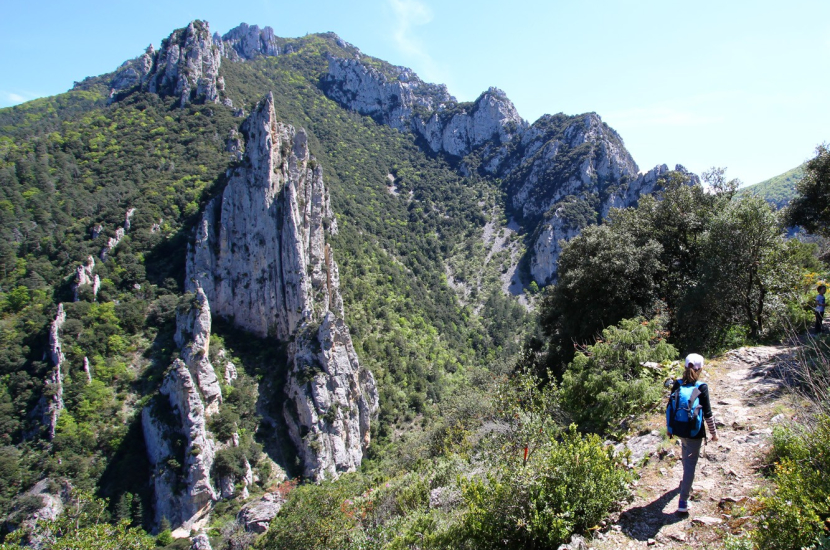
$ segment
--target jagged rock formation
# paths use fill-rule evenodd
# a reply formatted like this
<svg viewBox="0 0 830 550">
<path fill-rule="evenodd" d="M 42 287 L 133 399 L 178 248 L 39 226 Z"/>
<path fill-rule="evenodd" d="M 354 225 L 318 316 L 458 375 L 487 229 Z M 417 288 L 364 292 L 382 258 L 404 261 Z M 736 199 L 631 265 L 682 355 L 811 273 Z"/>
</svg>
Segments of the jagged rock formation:
<svg viewBox="0 0 830 550">
<path fill-rule="evenodd" d="M 219 49 L 214 46 L 208 23 L 197 20 L 192 22 L 184 29 L 178 29 L 162 42 L 161 47 L 154 60 L 154 65 L 142 88 L 152 93 L 156 93 L 163 97 L 170 96 L 178 97 L 181 107 L 191 102 L 198 103 L 219 103 L 221 93 L 224 89 L 224 82 L 219 75 L 221 60 Z"/>
<path fill-rule="evenodd" d="M 156 52 L 151 45 L 144 54 L 123 64 L 116 72 L 110 82 L 110 101 L 115 100 L 118 93 L 136 88 L 166 97 L 176 97 L 182 107 L 188 103 L 220 103 L 224 89 L 224 82 L 219 73 L 221 58 L 220 48 L 214 44 L 207 22 L 196 20 L 183 29 L 177 29 L 167 38 L 163 40 L 160 49 Z"/>
<path fill-rule="evenodd" d="M 581 198 L 572 195 L 564 198 L 553 207 L 540 225 L 537 236 L 534 242 L 530 265 L 531 274 L 534 280 L 542 284 L 550 283 L 555 278 L 557 262 L 562 250 L 562 244 L 577 236 L 586 225 L 599 222 L 601 218 L 606 217 L 612 208 L 624 208 L 637 205 L 640 195 L 653 193 L 659 189 L 659 181 L 670 171 L 665 164 L 656 167 L 633 180 L 604 190 L 594 185 L 583 189 Z M 687 177 L 689 183 L 699 182 L 697 176 L 688 172 L 682 165 L 676 165 L 675 171 Z"/>
<path fill-rule="evenodd" d="M 151 43 L 142 55 L 134 59 L 126 61 L 118 68 L 110 82 L 110 102 L 114 99 L 116 94 L 120 91 L 143 85 L 147 78 L 153 67 L 155 55 L 155 51 Z"/>
<path fill-rule="evenodd" d="M 92 286 L 93 299 L 95 299 L 100 288 L 101 283 L 100 278 L 97 274 L 93 274 L 95 263 L 93 256 L 88 256 L 86 263 L 77 267 L 75 279 L 73 285 L 74 302 L 80 301 L 80 290 L 82 286 L 87 285 Z"/>
<path fill-rule="evenodd" d="M 218 498 L 212 484 L 210 474 L 216 451 L 216 444 L 206 425 L 207 418 L 216 411 L 221 400 L 221 392 L 213 369 L 207 358 L 211 321 L 209 304 L 203 291 L 198 289 L 189 309 L 178 312 L 176 341 L 182 348 L 181 359 L 176 359 L 163 382 L 156 402 L 142 410 L 142 425 L 149 459 L 153 469 L 156 526 L 165 518 L 182 533 L 189 533 L 190 529 L 201 524 Z M 184 438 L 184 449 L 179 449 L 174 443 L 178 435 Z M 185 488 L 180 491 L 176 490 L 180 484 Z"/>
<path fill-rule="evenodd" d="M 56 317 L 50 326 L 49 339 L 49 354 L 53 367 L 45 381 L 45 387 L 41 398 L 40 407 L 42 415 L 42 422 L 47 431 L 47 435 L 50 440 L 54 438 L 58 417 L 64 408 L 63 393 L 63 381 L 62 366 L 65 360 L 59 333 L 66 319 L 66 315 L 62 302 L 58 307 Z"/>
<path fill-rule="evenodd" d="M 49 548 L 54 541 L 43 533 L 39 533 L 35 528 L 38 521 L 56 521 L 65 508 L 72 500 L 72 487 L 68 481 L 64 479 L 55 480 L 50 478 L 44 478 L 23 494 L 17 496 L 13 511 L 3 520 L 2 525 L 7 532 L 12 532 L 22 528 L 31 533 L 27 546 L 36 550 Z"/>
<path fill-rule="evenodd" d="M 285 418 L 303 464 L 304 475 L 319 479 L 357 468 L 369 441 L 369 422 L 379 403 L 373 375 L 359 366 L 347 327 L 343 322 L 343 305 L 339 290 L 338 269 L 325 238 L 326 228 L 331 227 L 333 218 L 321 168 L 309 153 L 306 133 L 276 121 L 272 95 L 262 101 L 241 127 L 246 139 L 245 162 L 232 173 L 224 193 L 207 205 L 187 261 L 186 289 L 202 288 L 207 296 L 213 313 L 232 319 L 236 325 L 259 336 L 290 340 L 289 361 L 291 368 L 286 386 L 289 399 L 285 406 Z"/>
<path fill-rule="evenodd" d="M 459 104 L 447 91 L 446 86 L 424 83 L 411 70 L 401 67 L 392 67 L 393 74 L 388 75 L 355 59 L 329 58 L 329 74 L 322 80 L 322 87 L 328 96 L 347 108 L 372 117 L 394 128 L 404 131 L 411 131 L 424 138 L 433 152 L 442 152 L 461 158 L 484 144 L 496 145 L 509 142 L 513 136 L 526 128 L 527 124 L 518 114 L 514 106 L 501 90 L 492 87 L 471 104 Z"/>
<path fill-rule="evenodd" d="M 423 138 L 431 150 L 461 159 L 474 152 L 478 157 L 477 165 L 483 173 L 501 178 L 510 198 L 510 207 L 527 232 L 534 236 L 530 248 L 531 276 L 540 284 L 550 283 L 555 277 L 561 239 L 566 241 L 577 235 L 585 225 L 598 222 L 613 207 L 633 206 L 640 195 L 654 191 L 657 181 L 667 170 L 664 165 L 642 175 L 619 135 L 594 113 L 577 116 L 545 115 L 528 127 L 509 100 L 499 89 L 491 88 L 471 104 L 458 104 L 443 87 L 424 83 L 409 69 L 388 66 L 382 71 L 362 62 L 358 56 L 353 59 L 329 58 L 328 74 L 322 80 L 321 87 L 328 96 L 344 107 L 372 117 L 380 122 Z M 462 174 L 471 175 L 466 158 L 458 167 Z M 685 175 L 692 176 L 679 167 Z"/>
<path fill-rule="evenodd" d="M 221 55 L 233 61 L 248 60 L 261 56 L 276 56 L 280 54 L 280 42 L 271 27 L 267 26 L 261 29 L 256 25 L 250 26 L 242 22 L 238 27 L 232 29 L 220 38 L 218 34 L 214 34 L 213 40 L 219 49 Z"/>
<path fill-rule="evenodd" d="M 212 547 L 210 543 L 210 540 L 207 534 L 202 532 L 194 536 L 191 540 L 191 550 L 212 550 Z"/>
<path fill-rule="evenodd" d="M 213 367 L 208 358 L 208 352 L 212 319 L 207 297 L 201 289 L 197 288 L 194 299 L 189 309 L 177 313 L 177 328 L 174 339 L 181 350 L 181 357 L 196 382 L 204 401 L 206 414 L 209 416 L 218 411 L 218 407 L 222 400 L 221 389 Z"/>
<path fill-rule="evenodd" d="M 277 493 L 267 493 L 257 500 L 247 504 L 241 509 L 237 515 L 237 520 L 243 527 L 247 531 L 257 533 L 263 533 L 267 530 L 270 523 L 280 510 L 285 501 L 284 497 Z"/>
<path fill-rule="evenodd" d="M 122 227 L 117 229 L 114 237 L 109 238 L 106 244 L 98 255 L 102 261 L 106 261 L 110 252 L 119 244 L 131 227 L 131 219 L 135 212 L 135 208 L 129 208 L 125 214 L 125 221 Z M 101 226 L 97 225 L 93 232 L 95 239 L 101 232 Z"/>
</svg>

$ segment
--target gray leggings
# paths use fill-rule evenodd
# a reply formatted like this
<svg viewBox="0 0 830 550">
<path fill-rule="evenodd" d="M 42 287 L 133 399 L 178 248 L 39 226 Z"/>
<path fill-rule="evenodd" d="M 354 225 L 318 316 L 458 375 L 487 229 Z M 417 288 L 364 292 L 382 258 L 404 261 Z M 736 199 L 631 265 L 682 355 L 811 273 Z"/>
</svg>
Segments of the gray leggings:
<svg viewBox="0 0 830 550">
<path fill-rule="evenodd" d="M 680 491 L 679 500 L 687 501 L 692 489 L 692 486 L 694 481 L 696 465 L 699 457 L 703 439 L 698 439 L 680 438 L 681 442 L 681 455 L 683 467 L 683 477 L 680 486 Z"/>
</svg>

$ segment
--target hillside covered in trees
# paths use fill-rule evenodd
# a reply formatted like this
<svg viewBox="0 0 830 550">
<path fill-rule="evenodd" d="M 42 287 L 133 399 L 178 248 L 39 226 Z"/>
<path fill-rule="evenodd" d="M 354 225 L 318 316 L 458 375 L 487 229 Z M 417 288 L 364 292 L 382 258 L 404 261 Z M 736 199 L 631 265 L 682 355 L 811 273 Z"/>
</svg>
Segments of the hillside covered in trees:
<svg viewBox="0 0 830 550">
<path fill-rule="evenodd" d="M 664 401 L 663 380 L 677 374 L 679 356 L 778 339 L 811 323 L 814 286 L 827 275 L 816 245 L 785 237 L 788 222 L 820 234 L 828 227 L 825 214 L 796 199 L 785 218 L 761 198 L 739 193 L 720 168 L 699 177 L 678 166 L 641 171 L 617 134 L 596 113 L 547 115 L 529 124 L 496 87 L 471 102 L 457 102 L 442 85 L 424 83 L 411 71 L 365 55 L 332 33 L 289 39 L 244 23 L 221 37 L 196 20 L 109 74 L 86 78 L 67 93 L 0 110 L 0 512 L 4 547 L 97 548 L 553 548 L 593 529 L 630 497 L 637 470 L 630 456 L 606 443 L 624 443 Z M 777 546 L 810 544 L 825 532 L 827 484 L 812 477 L 816 505 L 802 519 L 805 536 Z M 806 168 L 801 197 L 823 192 L 827 151 L 821 148 Z M 827 458 L 793 437 L 779 456 Z M 756 513 L 777 530 L 781 503 L 772 499 Z M 826 368 L 820 346 L 805 362 Z M 767 538 L 749 540 L 767 549 Z"/>
</svg>

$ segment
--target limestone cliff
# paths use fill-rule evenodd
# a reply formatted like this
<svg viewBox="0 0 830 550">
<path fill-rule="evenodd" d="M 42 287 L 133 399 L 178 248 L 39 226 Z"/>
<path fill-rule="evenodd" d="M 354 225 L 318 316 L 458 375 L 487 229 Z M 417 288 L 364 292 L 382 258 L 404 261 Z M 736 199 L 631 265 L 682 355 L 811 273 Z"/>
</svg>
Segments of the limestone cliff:
<svg viewBox="0 0 830 550">
<path fill-rule="evenodd" d="M 42 417 L 42 423 L 46 427 L 47 435 L 50 440 L 54 438 L 58 417 L 64 408 L 63 391 L 63 376 L 62 369 L 65 359 L 60 338 L 60 331 L 66 320 L 66 315 L 62 302 L 58 307 L 56 317 L 50 326 L 49 337 L 49 355 L 52 367 L 44 383 L 45 387 L 39 406 Z"/>
<path fill-rule="evenodd" d="M 425 139 L 432 151 L 462 157 L 484 144 L 498 145 L 509 142 L 514 135 L 524 130 L 527 124 L 518 114 L 514 106 L 501 90 L 491 88 L 472 103 L 458 103 L 447 91 L 446 86 L 424 83 L 412 70 L 401 67 L 390 67 L 387 74 L 356 59 L 330 57 L 328 73 L 322 81 L 321 85 L 326 94 L 346 108 L 369 116 L 396 129 L 413 132 Z"/>
<path fill-rule="evenodd" d="M 457 166 L 463 175 L 471 175 L 469 165 L 477 166 L 483 174 L 500 178 L 507 193 L 509 208 L 531 238 L 529 244 L 530 275 L 541 285 L 554 280 L 562 240 L 571 240 L 587 224 L 599 222 L 613 208 L 636 205 L 639 195 L 654 192 L 658 179 L 668 170 L 664 165 L 642 175 L 617 133 L 593 113 L 575 116 L 545 115 L 529 126 L 519 115 L 510 100 L 499 89 L 491 88 L 471 104 L 458 103 L 443 87 L 424 83 L 410 70 L 399 67 L 368 65 L 357 56 L 353 59 L 329 58 L 328 74 L 320 81 L 323 91 L 343 107 L 371 116 L 380 122 L 422 138 L 432 151 L 463 159 Z M 466 157 L 471 153 L 478 158 L 472 164 Z"/>
<path fill-rule="evenodd" d="M 369 422 L 378 405 L 378 395 L 372 374 L 360 367 L 343 319 L 343 303 L 340 295 L 338 269 L 326 240 L 326 229 L 335 227 L 321 168 L 309 153 L 306 133 L 276 121 L 272 96 L 268 95 L 241 126 L 246 141 L 243 163 L 233 171 L 223 194 L 207 205 L 188 256 L 186 289 L 203 288 L 213 313 L 233 320 L 235 325 L 259 336 L 290 341 L 285 419 L 303 463 L 304 475 L 317 479 L 356 469 L 369 442 Z"/>
<path fill-rule="evenodd" d="M 101 282 L 100 277 L 96 274 L 92 274 L 95 266 L 95 261 L 92 256 L 88 256 L 86 263 L 77 267 L 75 278 L 72 285 L 74 298 L 75 303 L 80 300 L 80 291 L 83 286 L 90 286 L 92 290 L 93 299 L 95 299 L 100 288 Z"/>
<path fill-rule="evenodd" d="M 153 471 L 156 526 L 165 518 L 182 533 L 189 533 L 191 528 L 201 526 L 218 496 L 213 486 L 210 474 L 216 451 L 216 444 L 206 425 L 208 417 L 218 410 L 221 394 L 217 378 L 207 356 L 211 324 L 210 307 L 204 292 L 198 289 L 191 305 L 178 312 L 176 342 L 181 348 L 181 358 L 174 361 L 162 384 L 159 396 L 142 411 L 142 423 L 146 448 Z"/>
<path fill-rule="evenodd" d="M 242 23 L 220 38 L 218 34 L 214 35 L 213 40 L 222 55 L 232 61 L 249 60 L 261 56 L 275 56 L 280 55 L 280 42 L 271 27 L 267 26 L 261 29 L 256 25 Z"/>
<path fill-rule="evenodd" d="M 190 103 L 217 103 L 221 101 L 224 89 L 224 82 L 219 73 L 221 61 L 221 49 L 214 44 L 207 21 L 194 20 L 185 28 L 176 30 L 167 38 L 163 40 L 159 50 L 155 51 L 152 46 L 148 47 L 144 54 L 123 64 L 115 73 L 110 82 L 110 101 L 117 99 L 119 93 L 137 89 L 157 94 L 163 97 L 177 97 L 180 107 Z"/>
<path fill-rule="evenodd" d="M 580 233 L 585 226 L 591 223 L 597 223 L 607 216 L 612 208 L 623 208 L 636 206 L 640 196 L 658 191 L 660 187 L 659 180 L 670 171 L 664 163 L 638 176 L 630 182 L 615 186 L 609 192 L 601 193 L 594 188 L 592 195 L 570 196 L 556 204 L 541 223 L 536 237 L 533 241 L 533 251 L 530 261 L 530 269 L 533 279 L 542 284 L 552 282 L 555 276 L 557 263 L 562 250 L 562 245 Z M 688 184 L 699 182 L 697 176 L 688 172 L 682 165 L 676 165 L 675 171 L 688 178 Z"/>
</svg>

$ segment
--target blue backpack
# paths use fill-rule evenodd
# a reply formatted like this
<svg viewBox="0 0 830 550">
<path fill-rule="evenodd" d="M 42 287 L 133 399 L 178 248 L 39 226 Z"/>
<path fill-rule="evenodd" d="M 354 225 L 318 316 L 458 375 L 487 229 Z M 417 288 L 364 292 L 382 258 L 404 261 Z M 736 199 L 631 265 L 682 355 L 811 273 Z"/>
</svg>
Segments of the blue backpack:
<svg viewBox="0 0 830 550">
<path fill-rule="evenodd" d="M 702 383 L 697 381 L 694 385 L 683 385 L 682 380 L 678 380 L 679 387 L 671 393 L 666 411 L 667 434 L 687 438 L 694 438 L 699 434 L 703 424 L 703 413 L 699 398 L 701 392 L 699 388 Z"/>
</svg>

